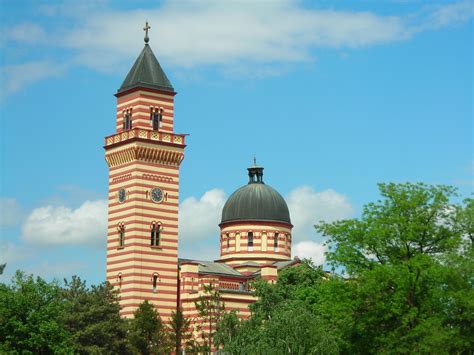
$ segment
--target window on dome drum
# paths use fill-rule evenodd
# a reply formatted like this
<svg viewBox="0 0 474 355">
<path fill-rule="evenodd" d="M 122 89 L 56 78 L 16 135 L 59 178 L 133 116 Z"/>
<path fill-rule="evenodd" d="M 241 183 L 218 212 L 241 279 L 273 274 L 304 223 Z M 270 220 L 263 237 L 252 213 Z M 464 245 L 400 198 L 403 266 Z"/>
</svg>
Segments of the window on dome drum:
<svg viewBox="0 0 474 355">
<path fill-rule="evenodd" d="M 227 249 L 229 249 L 230 245 L 230 239 L 229 241 L 230 237 L 228 232 L 226 235 L 226 241 Z"/>
<path fill-rule="evenodd" d="M 151 110 L 150 119 L 153 130 L 157 131 L 158 130 L 161 128 L 162 124 L 163 113 L 163 109 L 159 108 L 160 109 L 154 108 Z"/>
<path fill-rule="evenodd" d="M 153 281 L 152 286 L 153 286 L 152 290 L 154 294 L 155 292 L 156 294 L 157 290 L 158 274 L 156 273 L 154 274 L 153 275 Z"/>
<path fill-rule="evenodd" d="M 124 247 L 125 241 L 125 231 L 124 226 L 120 226 L 119 229 L 118 237 L 119 247 Z"/>
<path fill-rule="evenodd" d="M 159 224 L 154 224 L 152 225 L 151 234 L 151 246 L 160 246 L 160 233 L 161 233 Z"/>
<path fill-rule="evenodd" d="M 254 243 L 253 236 L 254 238 L 253 232 L 248 232 L 248 244 L 247 242 L 248 248 L 253 248 Z"/>
<path fill-rule="evenodd" d="M 123 129 L 126 130 L 130 130 L 132 127 L 132 119 L 131 112 L 127 110 L 127 111 L 124 112 L 123 123 Z"/>
<path fill-rule="evenodd" d="M 275 233 L 274 236 L 274 249 L 276 250 L 278 247 L 278 238 L 279 234 L 277 233 Z"/>
</svg>

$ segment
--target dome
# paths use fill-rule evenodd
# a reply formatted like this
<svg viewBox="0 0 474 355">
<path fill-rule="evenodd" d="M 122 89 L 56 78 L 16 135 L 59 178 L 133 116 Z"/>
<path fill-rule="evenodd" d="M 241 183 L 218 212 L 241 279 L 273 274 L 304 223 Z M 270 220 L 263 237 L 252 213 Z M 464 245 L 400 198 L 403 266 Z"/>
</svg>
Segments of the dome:
<svg viewBox="0 0 474 355">
<path fill-rule="evenodd" d="M 283 222 L 291 224 L 288 207 L 282 196 L 274 189 L 263 182 L 263 168 L 255 166 L 247 169 L 249 170 L 249 183 L 235 191 L 229 198 L 225 204 L 222 213 L 222 218 L 221 223 L 236 221 L 270 221 Z"/>
</svg>

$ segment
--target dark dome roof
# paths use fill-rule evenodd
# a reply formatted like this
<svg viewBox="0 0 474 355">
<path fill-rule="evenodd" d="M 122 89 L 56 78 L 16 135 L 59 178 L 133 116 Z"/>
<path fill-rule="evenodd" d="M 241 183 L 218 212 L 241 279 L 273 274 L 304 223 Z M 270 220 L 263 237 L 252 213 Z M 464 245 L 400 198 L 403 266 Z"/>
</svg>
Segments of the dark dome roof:
<svg viewBox="0 0 474 355">
<path fill-rule="evenodd" d="M 222 213 L 222 219 L 221 223 L 233 221 L 273 221 L 291 223 L 288 207 L 282 196 L 273 188 L 263 183 L 263 168 L 259 167 L 252 167 L 248 169 L 250 180 L 248 184 L 235 191 L 229 198 L 225 204 Z"/>
</svg>

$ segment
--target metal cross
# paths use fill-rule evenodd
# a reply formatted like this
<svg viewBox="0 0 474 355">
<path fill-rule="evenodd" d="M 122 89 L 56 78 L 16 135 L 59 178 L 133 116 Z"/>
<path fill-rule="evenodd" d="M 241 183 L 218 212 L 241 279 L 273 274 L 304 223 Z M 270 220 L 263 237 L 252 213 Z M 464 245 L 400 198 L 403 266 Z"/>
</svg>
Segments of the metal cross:
<svg viewBox="0 0 474 355">
<path fill-rule="evenodd" d="M 143 29 L 145 32 L 145 37 L 144 39 L 145 43 L 149 43 L 148 30 L 152 28 L 149 25 L 147 20 L 145 26 Z"/>
</svg>

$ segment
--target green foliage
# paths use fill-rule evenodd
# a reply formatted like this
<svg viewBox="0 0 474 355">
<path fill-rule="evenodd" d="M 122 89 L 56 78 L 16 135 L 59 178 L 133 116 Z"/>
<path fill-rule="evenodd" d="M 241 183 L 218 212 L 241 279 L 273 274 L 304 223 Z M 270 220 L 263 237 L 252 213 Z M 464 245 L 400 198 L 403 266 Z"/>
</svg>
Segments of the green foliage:
<svg viewBox="0 0 474 355">
<path fill-rule="evenodd" d="M 67 311 L 63 315 L 63 320 L 65 327 L 72 336 L 76 348 L 76 352 L 82 354 L 106 353 L 110 354 L 117 353 L 125 353 L 127 349 L 126 333 L 127 335 L 126 321 L 120 317 L 120 307 L 118 303 L 118 297 L 112 286 L 108 283 L 104 283 L 97 286 L 93 286 L 89 290 L 85 283 L 75 275 L 69 283 L 66 279 L 63 293 L 64 299 L 68 301 Z"/>
<path fill-rule="evenodd" d="M 160 317 L 154 306 L 146 300 L 137 308 L 134 314 L 134 318 L 130 322 L 129 340 L 131 345 L 136 353 L 145 355 L 152 354 L 159 354 L 168 353 L 170 346 L 168 338 Z"/>
<path fill-rule="evenodd" d="M 168 330 L 170 342 L 174 347 L 174 352 L 177 354 L 181 353 L 182 349 L 182 344 L 184 344 L 184 350 L 188 352 L 195 348 L 196 344 L 192 338 L 191 327 L 191 323 L 189 319 L 184 316 L 181 307 L 177 311 L 173 311 L 171 315 L 171 322 Z"/>
<path fill-rule="evenodd" d="M 447 186 L 430 186 L 422 184 L 380 184 L 381 200 L 365 205 L 361 218 L 316 225 L 317 231 L 328 237 L 329 251 L 326 257 L 335 270 L 344 270 L 351 278 L 327 274 L 306 260 L 300 265 L 282 270 L 275 285 L 260 281 L 253 283 L 258 301 L 250 307 L 253 316 L 248 320 L 239 320 L 234 313 L 223 315 L 215 339 L 227 354 L 275 354 L 332 353 L 355 354 L 388 353 L 407 354 L 415 353 L 466 354 L 474 347 L 474 280 L 473 276 L 474 264 L 474 201 L 467 198 L 461 205 L 450 202 L 456 195 L 455 189 Z"/>
<path fill-rule="evenodd" d="M 277 283 L 273 285 L 261 280 L 253 284 L 258 301 L 250 306 L 252 317 L 246 321 L 239 320 L 236 314 L 231 312 L 223 316 L 218 325 L 218 330 L 215 337 L 216 345 L 222 346 L 224 351 L 233 354 L 333 354 L 338 352 L 338 342 L 331 332 L 328 333 L 329 323 L 313 311 L 312 304 L 314 297 L 311 290 L 316 290 L 323 281 L 324 273 L 307 260 L 300 265 L 283 270 Z"/>
<path fill-rule="evenodd" d="M 153 305 L 146 301 L 137 308 L 134 320 L 121 319 L 117 295 L 108 283 L 89 288 L 76 276 L 62 287 L 56 281 L 49 282 L 17 272 L 10 285 L 0 284 L 0 353 L 23 354 L 43 353 L 116 354 L 164 354 L 172 351 L 179 353 L 183 343 L 187 353 L 209 353 L 212 345 L 228 354 L 337 354 L 408 353 L 467 354 L 474 348 L 474 209 L 474 201 L 470 197 L 457 205 L 450 201 L 456 196 L 453 188 L 445 186 L 429 186 L 422 184 L 380 184 L 381 200 L 366 205 L 360 218 L 316 225 L 316 229 L 329 239 L 327 258 L 335 270 L 344 270 L 349 279 L 324 272 L 306 259 L 298 265 L 281 270 L 276 285 L 259 280 L 252 284 L 258 300 L 250 306 L 251 318 L 240 320 L 236 312 L 225 313 L 220 293 L 210 283 L 195 303 L 204 345 L 198 348 L 191 335 L 190 322 L 183 315 L 180 309 L 173 313 L 169 327 L 164 327 Z"/>
<path fill-rule="evenodd" d="M 201 352 L 210 353 L 213 342 L 214 333 L 216 332 L 216 328 L 222 317 L 225 311 L 225 305 L 221 298 L 220 292 L 216 289 L 212 283 L 204 285 L 204 292 L 195 303 L 195 305 L 200 321 L 198 324 L 198 331 L 200 331 L 202 339 L 204 340 L 203 346 L 200 350 Z"/>
<path fill-rule="evenodd" d="M 130 322 L 129 340 L 136 353 L 145 355 L 152 354 L 164 354 L 169 352 L 170 348 L 169 340 L 167 339 L 167 335 L 158 313 L 153 305 L 146 300 L 137 308 L 134 314 L 134 318 Z"/>
<path fill-rule="evenodd" d="M 63 302 L 61 295 L 61 289 L 57 283 L 48 283 L 39 277 L 35 279 L 31 276 L 18 271 L 13 278 L 11 285 L 0 284 L 0 353 L 20 353 L 24 354 L 41 353 L 71 353 L 74 349 L 71 336 L 64 328 L 60 317 L 67 311 L 67 303 Z"/>
<path fill-rule="evenodd" d="M 429 186 L 422 184 L 379 184 L 383 199 L 365 206 L 361 218 L 330 223 L 321 223 L 315 228 L 329 239 L 330 252 L 326 256 L 334 267 L 342 267 L 354 278 L 349 282 L 353 301 L 348 303 L 353 325 L 352 331 L 348 328 L 345 337 L 350 353 L 460 353 L 474 346 L 472 330 L 474 319 L 472 277 L 473 263 L 472 242 L 467 242 L 472 235 L 472 200 L 467 199 L 464 206 L 454 205 L 450 201 L 455 195 L 455 189 L 447 186 Z M 324 312 L 336 306 L 337 302 L 332 306 L 316 305 L 318 312 Z"/>
</svg>

